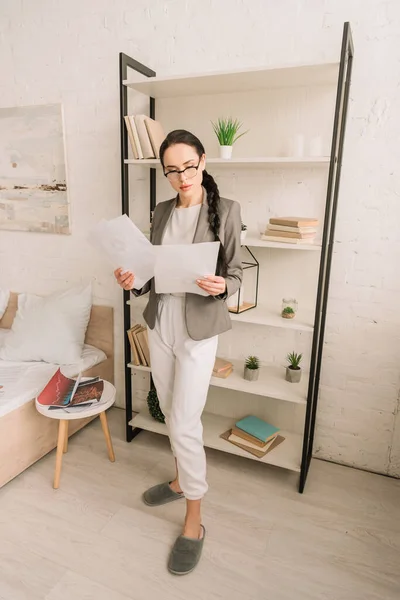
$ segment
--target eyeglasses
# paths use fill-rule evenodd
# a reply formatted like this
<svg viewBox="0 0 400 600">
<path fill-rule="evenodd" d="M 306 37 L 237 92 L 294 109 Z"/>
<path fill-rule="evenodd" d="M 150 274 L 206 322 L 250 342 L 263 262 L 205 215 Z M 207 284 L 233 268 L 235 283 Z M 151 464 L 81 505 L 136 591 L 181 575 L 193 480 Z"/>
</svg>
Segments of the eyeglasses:
<svg viewBox="0 0 400 600">
<path fill-rule="evenodd" d="M 197 173 L 198 169 L 200 165 L 201 160 L 200 158 L 198 165 L 196 166 L 189 166 L 182 170 L 174 170 L 166 172 L 164 172 L 164 176 L 168 178 L 170 181 L 174 181 L 179 180 L 180 174 L 184 174 L 186 178 L 191 179 L 195 177 Z"/>
</svg>

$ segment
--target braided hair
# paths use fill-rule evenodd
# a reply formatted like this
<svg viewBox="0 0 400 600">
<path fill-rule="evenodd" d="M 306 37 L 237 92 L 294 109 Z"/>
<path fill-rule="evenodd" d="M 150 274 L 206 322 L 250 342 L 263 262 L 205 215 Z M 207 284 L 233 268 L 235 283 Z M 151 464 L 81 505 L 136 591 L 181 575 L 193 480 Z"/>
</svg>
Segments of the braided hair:
<svg viewBox="0 0 400 600">
<path fill-rule="evenodd" d="M 204 169 L 202 184 L 207 193 L 208 213 L 208 219 L 211 231 L 214 235 L 216 241 L 220 241 L 219 235 L 221 223 L 220 218 L 220 196 L 217 184 L 212 176 Z M 174 130 L 167 135 L 160 148 L 160 162 L 164 168 L 163 158 L 166 150 L 170 147 L 177 144 L 185 144 L 194 148 L 200 159 L 205 153 L 204 146 L 196 136 L 190 132 L 185 130 Z M 221 242 L 217 263 L 217 274 L 224 277 L 227 275 L 227 261 L 224 247 Z"/>
</svg>

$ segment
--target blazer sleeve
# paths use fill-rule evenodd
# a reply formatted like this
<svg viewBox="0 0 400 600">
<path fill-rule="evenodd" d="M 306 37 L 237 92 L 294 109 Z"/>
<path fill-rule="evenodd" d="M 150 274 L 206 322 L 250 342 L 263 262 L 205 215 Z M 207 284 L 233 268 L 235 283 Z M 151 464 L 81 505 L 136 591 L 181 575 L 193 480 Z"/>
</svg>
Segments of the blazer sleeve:
<svg viewBox="0 0 400 600">
<path fill-rule="evenodd" d="M 241 227 L 241 208 L 239 202 L 233 201 L 225 222 L 225 233 L 224 246 L 227 263 L 226 289 L 225 293 L 214 297 L 218 300 L 224 300 L 235 294 L 240 287 L 242 282 L 243 274 L 240 237 Z"/>
<path fill-rule="evenodd" d="M 146 294 L 150 291 L 151 287 L 152 279 L 150 279 L 141 289 L 137 289 L 133 288 L 131 291 L 134 297 L 138 297 L 142 296 Z M 152 244 L 153 238 L 153 226 L 156 212 L 155 208 L 153 215 L 153 220 L 150 229 L 150 241 Z"/>
</svg>

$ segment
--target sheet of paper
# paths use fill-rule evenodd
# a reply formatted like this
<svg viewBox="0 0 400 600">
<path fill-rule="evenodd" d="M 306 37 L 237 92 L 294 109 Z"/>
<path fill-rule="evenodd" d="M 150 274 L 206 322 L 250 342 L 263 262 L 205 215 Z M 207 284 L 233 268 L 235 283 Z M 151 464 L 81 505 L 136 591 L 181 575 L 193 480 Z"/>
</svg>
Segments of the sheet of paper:
<svg viewBox="0 0 400 600">
<path fill-rule="evenodd" d="M 154 248 L 150 242 L 136 226 L 127 215 L 123 215 L 114 219 L 107 221 L 103 219 L 92 229 L 89 235 L 89 242 L 101 251 L 110 262 L 114 270 L 120 267 L 124 270 L 129 270 L 135 274 L 135 288 L 139 289 L 154 276 L 155 260 L 156 260 Z"/>
<path fill-rule="evenodd" d="M 156 293 L 181 293 L 185 292 L 198 294 L 206 296 L 209 294 L 197 286 L 196 279 L 204 277 L 215 273 L 220 242 L 206 242 L 187 245 L 170 245 L 154 246 L 156 253 L 155 278 L 155 285 Z"/>
</svg>

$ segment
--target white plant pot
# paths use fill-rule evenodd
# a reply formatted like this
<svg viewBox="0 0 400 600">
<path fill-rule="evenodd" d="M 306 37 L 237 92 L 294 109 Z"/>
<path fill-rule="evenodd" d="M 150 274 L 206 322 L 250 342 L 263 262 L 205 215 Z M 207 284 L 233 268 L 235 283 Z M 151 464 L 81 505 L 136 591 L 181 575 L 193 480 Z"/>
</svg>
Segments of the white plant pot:
<svg viewBox="0 0 400 600">
<path fill-rule="evenodd" d="M 289 368 L 291 367 L 286 367 L 286 380 L 291 383 L 299 383 L 301 379 L 302 372 L 301 368 L 295 369 Z"/>
<path fill-rule="evenodd" d="M 248 369 L 245 365 L 244 370 L 244 379 L 248 381 L 257 381 L 259 377 L 259 370 L 261 369 Z"/>
<path fill-rule="evenodd" d="M 241 231 L 240 237 L 241 245 L 244 245 L 247 233 L 247 230 L 242 230 L 244 231 Z"/>
<path fill-rule="evenodd" d="M 226 160 L 230 160 L 232 156 L 232 146 L 228 146 L 222 145 L 224 146 L 220 146 L 220 158 Z"/>
</svg>

